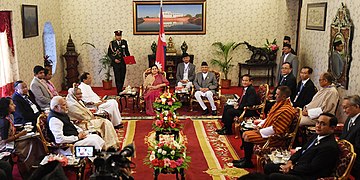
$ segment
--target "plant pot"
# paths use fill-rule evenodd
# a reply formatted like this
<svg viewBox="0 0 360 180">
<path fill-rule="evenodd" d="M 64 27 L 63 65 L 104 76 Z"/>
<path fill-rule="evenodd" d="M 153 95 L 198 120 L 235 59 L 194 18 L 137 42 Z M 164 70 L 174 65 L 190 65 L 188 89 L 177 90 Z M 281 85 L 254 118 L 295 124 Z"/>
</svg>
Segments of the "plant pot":
<svg viewBox="0 0 360 180">
<path fill-rule="evenodd" d="M 228 89 L 230 88 L 231 84 L 231 80 L 229 79 L 221 79 L 221 88 Z"/>
<path fill-rule="evenodd" d="M 112 80 L 107 81 L 103 80 L 102 81 L 103 85 L 103 89 L 108 90 L 112 89 Z"/>
</svg>

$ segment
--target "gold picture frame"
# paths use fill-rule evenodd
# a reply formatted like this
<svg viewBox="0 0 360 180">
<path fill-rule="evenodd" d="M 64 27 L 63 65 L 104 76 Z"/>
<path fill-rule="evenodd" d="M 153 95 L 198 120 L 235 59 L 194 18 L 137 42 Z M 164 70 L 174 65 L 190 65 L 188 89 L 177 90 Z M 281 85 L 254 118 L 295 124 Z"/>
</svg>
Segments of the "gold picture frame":
<svg viewBox="0 0 360 180">
<path fill-rule="evenodd" d="M 320 3 L 315 3 L 307 4 L 307 12 L 306 25 L 306 29 L 311 30 L 325 31 L 326 20 L 327 8 L 327 2 L 322 2 Z"/>
</svg>

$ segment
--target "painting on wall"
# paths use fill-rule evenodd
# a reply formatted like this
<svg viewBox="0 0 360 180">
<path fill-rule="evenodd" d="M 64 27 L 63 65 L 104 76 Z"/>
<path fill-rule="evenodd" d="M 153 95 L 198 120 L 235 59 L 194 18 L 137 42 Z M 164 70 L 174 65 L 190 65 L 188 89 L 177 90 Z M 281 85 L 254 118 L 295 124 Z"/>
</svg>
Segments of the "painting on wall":
<svg viewBox="0 0 360 180">
<path fill-rule="evenodd" d="M 306 29 L 313 30 L 325 31 L 326 18 L 327 8 L 327 3 L 325 2 L 321 2 L 323 3 L 315 3 L 307 4 L 307 12 L 306 25 Z"/>
<path fill-rule="evenodd" d="M 206 2 L 163 2 L 163 17 L 165 32 L 167 34 L 206 34 Z M 157 2 L 135 1 L 133 4 L 133 29 L 135 35 L 158 34 L 159 30 L 160 4 L 161 3 Z"/>
<path fill-rule="evenodd" d="M 35 5 L 22 5 L 22 20 L 23 34 L 23 38 L 27 38 L 37 36 L 39 35 L 38 28 L 38 17 L 37 6 Z"/>
</svg>

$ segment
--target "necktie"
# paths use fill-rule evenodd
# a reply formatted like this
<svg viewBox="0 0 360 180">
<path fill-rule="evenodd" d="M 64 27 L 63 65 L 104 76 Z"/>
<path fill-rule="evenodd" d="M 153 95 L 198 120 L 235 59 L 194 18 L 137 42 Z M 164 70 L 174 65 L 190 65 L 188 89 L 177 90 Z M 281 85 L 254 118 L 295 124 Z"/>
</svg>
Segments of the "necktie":
<svg viewBox="0 0 360 180">
<path fill-rule="evenodd" d="M 28 95 L 24 95 L 24 98 L 29 104 L 31 107 L 34 103 L 28 98 Z"/>
<path fill-rule="evenodd" d="M 238 103 L 241 104 L 243 98 L 246 92 L 246 90 L 244 88 L 242 96 L 240 98 Z"/>
<path fill-rule="evenodd" d="M 349 131 L 351 127 L 355 125 L 355 121 L 350 120 L 348 127 L 348 131 Z"/>
<path fill-rule="evenodd" d="M 302 155 L 303 154 L 317 142 L 318 143 L 319 143 L 318 140 L 318 138 L 315 138 L 312 142 L 306 149 L 302 151 Z"/>
<path fill-rule="evenodd" d="M 296 102 L 298 98 L 298 97 L 302 90 L 304 86 L 304 82 L 303 84 L 302 82 L 299 90 L 294 100 L 294 102 Z"/>
<path fill-rule="evenodd" d="M 279 85 L 283 85 L 282 84 L 285 78 L 285 76 L 283 76 L 279 84 Z"/>
</svg>

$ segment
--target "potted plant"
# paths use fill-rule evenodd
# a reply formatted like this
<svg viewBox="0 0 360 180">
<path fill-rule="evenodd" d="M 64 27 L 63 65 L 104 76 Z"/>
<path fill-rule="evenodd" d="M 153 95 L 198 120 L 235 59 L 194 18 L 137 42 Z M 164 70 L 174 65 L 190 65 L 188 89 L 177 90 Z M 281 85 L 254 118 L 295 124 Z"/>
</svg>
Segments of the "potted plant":
<svg viewBox="0 0 360 180">
<path fill-rule="evenodd" d="M 109 56 L 108 57 L 107 53 L 105 49 L 104 52 L 100 59 L 99 60 L 101 67 L 99 71 L 99 75 L 103 70 L 105 71 L 104 76 L 105 74 L 105 78 L 103 81 L 102 79 L 103 89 L 108 90 L 112 88 L 112 83 L 110 71 L 112 66 L 111 64 L 111 60 Z M 89 45 L 94 48 L 96 49 L 95 45 L 94 45 L 91 43 L 85 42 L 81 44 L 84 45 Z"/>
<path fill-rule="evenodd" d="M 224 74 L 224 79 L 221 79 L 221 87 L 227 89 L 225 88 L 229 88 L 231 84 L 231 80 L 229 79 L 228 78 L 228 74 L 230 70 L 230 68 L 234 66 L 235 65 L 231 64 L 232 57 L 232 53 L 241 43 L 230 42 L 225 44 L 224 44 L 221 42 L 216 42 L 211 45 L 216 48 L 216 52 L 215 53 L 218 58 L 219 59 L 213 59 L 211 60 L 211 64 L 219 66 L 221 70 Z"/>
</svg>

